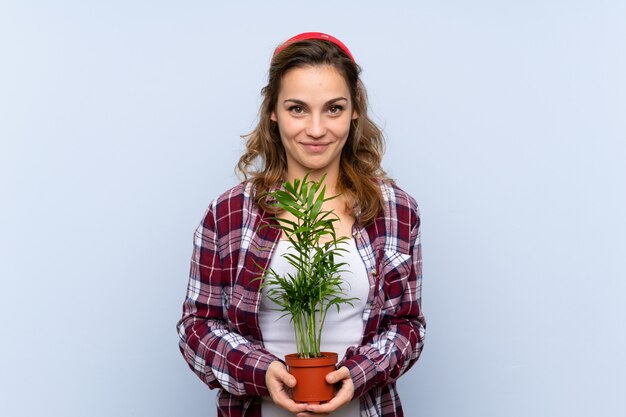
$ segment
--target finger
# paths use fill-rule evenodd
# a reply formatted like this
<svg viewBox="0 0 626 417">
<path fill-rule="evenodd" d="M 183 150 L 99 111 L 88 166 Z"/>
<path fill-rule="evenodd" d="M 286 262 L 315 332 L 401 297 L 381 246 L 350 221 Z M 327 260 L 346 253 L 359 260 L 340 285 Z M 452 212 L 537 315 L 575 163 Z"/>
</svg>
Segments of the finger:
<svg viewBox="0 0 626 417">
<path fill-rule="evenodd" d="M 297 403 L 290 399 L 291 398 L 287 398 L 278 402 L 274 400 L 275 404 L 281 407 L 294 414 L 305 412 L 307 405 L 306 403 Z"/>
<path fill-rule="evenodd" d="M 310 404 L 304 409 L 308 412 L 315 413 L 315 415 L 322 413 L 331 413 L 347 403 L 347 401 L 343 398 L 335 397 L 328 402 L 323 404 Z"/>
<path fill-rule="evenodd" d="M 337 410 L 340 407 L 334 407 L 329 404 L 331 403 L 327 403 L 322 405 L 317 405 L 314 407 L 309 406 L 305 409 L 305 413 L 306 411 L 312 415 L 317 416 L 322 414 L 324 415 L 329 414 Z"/>
<path fill-rule="evenodd" d="M 315 404 L 311 404 L 306 407 L 306 411 L 316 413 L 331 413 L 335 411 L 339 408 L 343 406 L 351 401 L 354 395 L 354 389 L 352 384 L 350 380 L 345 380 L 341 388 L 330 401 L 324 404 L 319 405 Z"/>
<path fill-rule="evenodd" d="M 277 370 L 267 378 L 267 382 L 268 388 L 272 388 L 275 390 L 282 389 L 285 385 L 290 388 L 293 388 L 297 382 L 294 376 L 290 374 L 286 371 Z"/>
<path fill-rule="evenodd" d="M 268 389 L 270 393 L 270 397 L 275 404 L 294 413 L 297 412 L 302 411 L 306 408 L 306 404 L 299 404 L 294 402 L 286 389 L 284 384 L 278 380 L 273 380 L 270 384 L 268 381 Z"/>
<path fill-rule="evenodd" d="M 341 385 L 337 391 L 335 395 L 335 397 L 342 397 L 346 394 L 349 398 L 349 400 L 351 400 L 354 394 L 354 385 L 351 379 L 345 379 L 341 380 Z"/>
<path fill-rule="evenodd" d="M 315 413 L 305 412 L 297 413 L 297 417 L 321 417 L 328 416 L 331 414 L 321 413 L 323 414 Z"/>
<path fill-rule="evenodd" d="M 270 395 L 272 399 L 275 403 L 284 407 L 285 409 L 288 404 L 295 403 L 292 399 L 289 393 L 285 388 L 285 387 L 282 383 L 277 381 L 275 385 L 268 387 L 270 391 Z"/>
<path fill-rule="evenodd" d="M 271 379 L 277 380 L 291 387 L 295 386 L 296 380 L 294 376 L 290 374 L 284 364 L 279 362 L 280 361 L 276 361 L 270 364 L 266 378 Z"/>
<path fill-rule="evenodd" d="M 268 380 L 267 384 L 268 390 L 269 390 L 271 395 L 274 396 L 280 395 L 284 393 L 285 396 L 287 396 L 284 384 L 278 379 L 274 379 L 272 378 Z"/>
<path fill-rule="evenodd" d="M 294 414 L 305 410 L 307 405 L 306 403 L 297 403 L 293 400 L 283 384 L 277 381 L 278 387 L 274 390 L 270 389 L 270 396 L 273 402 L 277 405 L 289 411 Z"/>
<path fill-rule="evenodd" d="M 282 376 L 282 382 L 290 388 L 294 388 L 296 386 L 297 382 L 296 378 L 292 375 L 286 372 Z"/>
<path fill-rule="evenodd" d="M 281 369 L 277 374 L 278 379 L 284 384 L 288 386 L 290 388 L 294 388 L 297 383 L 296 378 L 292 375 L 285 369 Z"/>
<path fill-rule="evenodd" d="M 350 378 L 350 374 L 348 368 L 344 367 L 341 368 L 326 375 L 326 381 L 331 384 L 337 383 L 343 379 Z"/>
</svg>

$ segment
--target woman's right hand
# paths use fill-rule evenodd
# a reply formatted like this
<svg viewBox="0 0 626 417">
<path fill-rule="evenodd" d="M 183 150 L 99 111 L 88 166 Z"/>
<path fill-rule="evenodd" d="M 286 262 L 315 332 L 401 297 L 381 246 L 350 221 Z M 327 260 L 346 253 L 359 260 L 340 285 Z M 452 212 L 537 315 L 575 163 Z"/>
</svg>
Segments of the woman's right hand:
<svg viewBox="0 0 626 417">
<path fill-rule="evenodd" d="M 294 402 L 286 388 L 293 388 L 296 384 L 296 380 L 294 376 L 288 373 L 286 366 L 281 361 L 274 361 L 269 366 L 266 373 L 265 381 L 272 400 L 275 404 L 295 414 L 305 411 L 307 404 Z"/>
</svg>

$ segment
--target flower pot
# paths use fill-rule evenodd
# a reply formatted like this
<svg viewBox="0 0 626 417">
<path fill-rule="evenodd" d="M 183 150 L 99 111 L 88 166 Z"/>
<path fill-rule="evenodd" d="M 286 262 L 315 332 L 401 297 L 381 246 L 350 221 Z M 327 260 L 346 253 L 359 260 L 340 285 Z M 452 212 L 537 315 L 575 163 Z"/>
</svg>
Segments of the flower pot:
<svg viewBox="0 0 626 417">
<path fill-rule="evenodd" d="M 321 352 L 322 357 L 314 358 L 299 358 L 297 353 L 286 355 L 285 359 L 289 372 L 296 378 L 297 384 L 292 390 L 292 397 L 295 402 L 306 403 L 319 403 L 329 401 L 334 397 L 335 393 L 334 385 L 326 382 L 325 378 L 328 373 L 335 371 L 338 355 L 332 352 Z"/>
</svg>

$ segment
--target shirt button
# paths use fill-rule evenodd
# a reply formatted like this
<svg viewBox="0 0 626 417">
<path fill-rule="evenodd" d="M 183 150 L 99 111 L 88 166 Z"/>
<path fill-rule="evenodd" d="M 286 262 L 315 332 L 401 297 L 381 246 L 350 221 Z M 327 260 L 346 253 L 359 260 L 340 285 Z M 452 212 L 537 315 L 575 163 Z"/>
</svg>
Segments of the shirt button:
<svg viewBox="0 0 626 417">
<path fill-rule="evenodd" d="M 360 232 L 355 232 L 354 235 L 354 237 L 358 238 L 362 237 L 361 236 Z"/>
<path fill-rule="evenodd" d="M 376 275 L 376 271 L 375 269 L 371 269 L 370 272 L 371 275 Z"/>
</svg>

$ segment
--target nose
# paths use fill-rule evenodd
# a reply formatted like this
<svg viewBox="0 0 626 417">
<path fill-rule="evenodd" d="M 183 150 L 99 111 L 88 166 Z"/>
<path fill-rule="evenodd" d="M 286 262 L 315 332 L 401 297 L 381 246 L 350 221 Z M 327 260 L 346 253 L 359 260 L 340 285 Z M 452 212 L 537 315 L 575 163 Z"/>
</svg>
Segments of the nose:
<svg viewBox="0 0 626 417">
<path fill-rule="evenodd" d="M 327 130 L 323 118 L 319 115 L 313 114 L 309 119 L 305 132 L 308 136 L 316 138 L 323 137 L 326 133 Z"/>
</svg>

